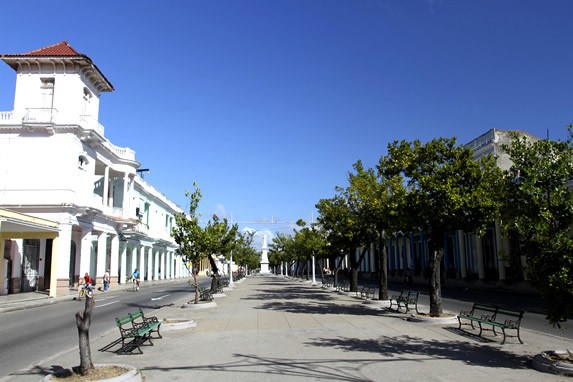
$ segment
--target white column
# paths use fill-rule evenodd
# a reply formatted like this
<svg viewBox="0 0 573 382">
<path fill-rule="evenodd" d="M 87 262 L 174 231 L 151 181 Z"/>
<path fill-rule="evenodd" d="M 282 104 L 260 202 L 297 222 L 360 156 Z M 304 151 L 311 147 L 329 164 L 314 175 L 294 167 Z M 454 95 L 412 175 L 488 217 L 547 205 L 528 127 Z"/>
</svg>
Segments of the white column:
<svg viewBox="0 0 573 382">
<path fill-rule="evenodd" d="M 159 277 L 160 275 L 160 280 L 162 280 L 166 279 L 166 269 L 165 253 L 162 249 L 160 252 L 160 266 L 161 271 Z"/>
<path fill-rule="evenodd" d="M 52 248 L 51 278 L 50 283 L 50 297 L 55 297 L 63 294 L 69 290 L 69 275 L 70 255 L 72 232 L 72 225 L 68 223 L 60 223 L 58 236 L 54 238 Z"/>
<path fill-rule="evenodd" d="M 160 264 L 159 259 L 159 254 L 157 250 L 155 250 L 151 253 L 153 253 L 153 280 L 158 280 L 159 278 L 158 276 Z"/>
<path fill-rule="evenodd" d="M 151 247 L 147 247 L 146 250 L 146 256 L 147 264 L 146 268 L 147 280 L 149 281 L 153 280 L 153 248 Z"/>
<path fill-rule="evenodd" d="M 128 245 L 127 240 L 125 243 L 124 241 L 122 248 L 121 247 L 120 260 L 119 279 L 119 283 L 121 284 L 125 284 L 127 280 L 126 281 L 127 267 L 127 253 Z"/>
<path fill-rule="evenodd" d="M 88 229 L 82 230 L 82 234 L 80 246 L 80 265 L 79 274 L 82 278 L 86 272 L 90 272 L 91 260 L 92 238 L 92 231 Z"/>
<path fill-rule="evenodd" d="M 131 210 L 131 199 L 128 194 L 128 189 L 129 175 L 126 171 L 123 175 L 123 190 L 122 211 L 122 215 L 125 217 L 133 216 L 134 211 L 133 213 Z"/>
<path fill-rule="evenodd" d="M 120 264 L 119 255 L 119 243 L 120 243 L 118 235 L 113 235 L 111 239 L 111 258 L 109 266 L 110 274 L 110 282 L 117 282 L 118 273 Z"/>
<path fill-rule="evenodd" d="M 139 270 L 140 276 L 140 285 L 143 281 L 144 276 L 145 258 L 146 248 L 142 245 L 140 245 L 139 248 L 139 259 L 137 269 Z"/>
<path fill-rule="evenodd" d="M 138 268 L 138 253 L 140 249 L 139 244 L 140 243 L 134 243 L 132 247 L 131 256 L 131 268 L 129 274 L 130 277 L 136 268 Z"/>
<path fill-rule="evenodd" d="M 103 179 L 103 190 L 102 203 L 104 206 L 108 206 L 108 202 L 109 184 L 109 166 L 106 165 L 105 167 Z"/>
<path fill-rule="evenodd" d="M 107 247 L 107 237 L 108 237 L 107 233 L 101 233 L 98 237 L 98 243 L 96 263 L 96 273 L 91 276 L 96 277 L 96 282 L 99 286 L 102 282 L 103 275 L 106 269 Z"/>
<path fill-rule="evenodd" d="M 173 278 L 172 271 L 172 261 L 171 254 L 166 248 L 165 252 L 166 264 L 165 269 L 166 267 L 166 273 L 165 278 L 167 279 L 171 279 Z"/>
</svg>

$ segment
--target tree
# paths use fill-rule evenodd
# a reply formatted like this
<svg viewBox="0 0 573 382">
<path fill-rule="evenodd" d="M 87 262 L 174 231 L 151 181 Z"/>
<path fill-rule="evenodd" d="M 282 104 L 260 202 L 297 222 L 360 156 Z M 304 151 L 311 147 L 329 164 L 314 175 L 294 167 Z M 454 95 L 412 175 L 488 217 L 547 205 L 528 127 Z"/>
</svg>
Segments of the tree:
<svg viewBox="0 0 573 382">
<path fill-rule="evenodd" d="M 513 164 L 505 174 L 508 218 L 505 222 L 505 227 L 517 233 L 521 246 L 521 250 L 527 257 L 527 272 L 536 288 L 540 291 L 547 305 L 548 319 L 552 324 L 559 326 L 573 310 L 573 240 L 570 233 L 573 222 L 573 201 L 570 182 L 573 172 L 573 130 L 569 125 L 569 138 L 564 141 L 539 140 L 530 143 L 525 136 L 513 135 L 512 144 L 502 147 L 508 153 Z"/>
<path fill-rule="evenodd" d="M 89 329 L 91 325 L 92 312 L 95 306 L 95 299 L 90 293 L 86 295 L 84 310 L 83 312 L 80 311 L 75 314 L 76 324 L 78 331 L 79 341 L 80 363 L 79 371 L 82 376 L 86 375 L 90 369 L 94 369 L 94 365 L 92 361 L 89 337 Z"/>
<path fill-rule="evenodd" d="M 235 247 L 233 249 L 233 261 L 237 264 L 242 266 L 246 266 L 250 269 L 257 268 L 260 262 L 260 255 L 252 245 L 253 240 L 255 231 L 249 231 L 243 233 L 239 232 Z"/>
<path fill-rule="evenodd" d="M 379 167 L 383 175 L 389 178 L 402 175 L 403 182 L 408 188 L 401 208 L 404 219 L 404 228 L 408 230 L 419 228 L 429 236 L 430 302 L 430 315 L 439 316 L 442 312 L 440 267 L 443 259 L 444 234 L 459 229 L 469 232 L 482 232 L 488 224 L 494 222 L 499 212 L 499 191 L 501 184 L 501 170 L 496 166 L 494 157 L 483 157 L 479 162 L 472 159 L 473 150 L 456 145 L 456 139 L 438 138 L 424 144 L 420 140 L 395 142 L 388 146 L 388 154 L 382 158 Z"/>
<path fill-rule="evenodd" d="M 236 224 L 230 227 L 229 226 L 227 219 L 221 219 L 215 215 L 208 222 L 205 227 L 200 227 L 198 208 L 202 194 L 196 183 L 194 183 L 195 190 L 192 194 L 187 190 L 185 194 L 189 201 L 189 213 L 180 212 L 174 215 L 176 223 L 172 230 L 171 235 L 179 246 L 178 252 L 182 257 L 186 266 L 199 264 L 202 259 L 208 259 L 212 269 L 213 276 L 211 290 L 213 293 L 217 291 L 219 283 L 219 270 L 213 257 L 214 255 L 221 254 L 228 257 L 237 239 L 238 226 Z M 198 284 L 194 268 L 192 272 L 195 289 L 195 303 L 199 302 Z"/>
<path fill-rule="evenodd" d="M 273 264 L 278 265 L 284 262 L 288 263 L 287 264 L 287 275 L 288 273 L 288 265 L 296 259 L 296 254 L 294 241 L 294 237 L 291 235 L 287 235 L 283 233 L 279 233 L 274 237 L 269 245 L 269 263 Z"/>
<path fill-rule="evenodd" d="M 327 233 L 327 241 L 341 250 L 343 254 L 346 253 L 350 262 L 351 273 L 350 288 L 351 291 L 356 291 L 358 284 L 358 271 L 361 263 L 369 246 L 376 238 L 377 233 L 368 220 L 363 219 L 361 215 L 366 207 L 359 195 L 353 187 L 350 186 L 346 188 L 336 187 L 338 194 L 329 199 L 321 199 L 316 206 L 319 212 L 318 223 L 324 228 Z M 356 257 L 356 252 L 359 248 L 363 248 L 360 256 Z M 337 276 L 339 265 L 335 272 L 335 284 L 337 281 Z"/>
<path fill-rule="evenodd" d="M 304 260 L 308 261 L 313 258 L 322 258 L 326 253 L 326 235 L 318 223 L 312 223 L 309 227 L 304 220 L 300 219 L 296 223 L 300 228 L 295 231 L 294 239 L 299 260 Z"/>
<path fill-rule="evenodd" d="M 400 226 L 399 222 L 402 216 L 399 209 L 406 192 L 399 176 L 385 177 L 380 170 L 377 175 L 373 169 L 365 169 L 360 160 L 353 165 L 354 173 L 349 173 L 349 181 L 348 194 L 356 208 L 356 213 L 365 233 L 363 250 L 367 249 L 366 245 L 368 241 L 372 242 L 377 238 L 379 242 L 377 254 L 377 272 L 379 288 L 379 299 L 384 300 L 388 299 L 387 255 L 385 243 L 387 230 L 398 230 Z"/>
</svg>

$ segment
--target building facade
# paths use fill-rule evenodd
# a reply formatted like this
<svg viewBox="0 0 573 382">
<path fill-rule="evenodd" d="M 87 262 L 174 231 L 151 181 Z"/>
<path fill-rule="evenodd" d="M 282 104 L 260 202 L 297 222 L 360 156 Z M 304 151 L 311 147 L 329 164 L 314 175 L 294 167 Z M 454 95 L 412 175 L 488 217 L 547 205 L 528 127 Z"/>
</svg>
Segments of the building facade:
<svg viewBox="0 0 573 382">
<path fill-rule="evenodd" d="M 46 289 L 52 297 L 70 293 L 77 287 L 78 278 L 88 272 L 100 285 L 103 274 L 109 269 L 112 284 L 125 283 L 135 268 L 139 269 L 143 281 L 189 276 L 188 269 L 176 253 L 176 245 L 170 235 L 175 213 L 182 212 L 179 207 L 141 177 L 134 151 L 128 147 L 118 147 L 105 138 L 105 129 L 98 119 L 101 94 L 114 91 L 113 86 L 89 57 L 76 51 L 66 41 L 58 44 L 21 54 L 3 54 L 0 58 L 17 72 L 13 111 L 0 111 L 0 208 L 34 218 L 44 219 L 57 225 L 55 232 L 21 235 L 0 226 L 0 253 L 4 260 L 0 265 L 0 274 L 7 278 L 7 294 Z M 18 229 L 14 223 L 10 229 Z"/>
</svg>

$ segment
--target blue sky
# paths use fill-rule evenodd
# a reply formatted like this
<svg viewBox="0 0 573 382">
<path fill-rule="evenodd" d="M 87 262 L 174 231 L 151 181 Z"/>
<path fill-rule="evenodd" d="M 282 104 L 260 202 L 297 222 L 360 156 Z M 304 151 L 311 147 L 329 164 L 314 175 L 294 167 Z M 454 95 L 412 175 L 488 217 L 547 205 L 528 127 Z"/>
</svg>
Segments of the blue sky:
<svg viewBox="0 0 573 382">
<path fill-rule="evenodd" d="M 542 137 L 565 138 L 567 125 L 573 121 L 573 2 L 564 0 L 535 1 L 523 0 L 229 0 L 181 1 L 122 0 L 78 1 L 65 5 L 33 0 L 23 5 L 13 1 L 2 5 L 2 33 L 0 53 L 22 53 L 66 40 L 78 51 L 89 56 L 117 89 L 102 95 L 99 118 L 111 143 L 132 148 L 143 167 L 151 170 L 144 178 L 185 209 L 185 192 L 196 181 L 204 194 L 200 209 L 205 218 L 216 213 L 264 233 L 290 232 L 293 221 L 316 218 L 315 204 L 322 198 L 333 197 L 335 185 L 346 186 L 347 173 L 357 159 L 373 167 L 391 141 L 455 136 L 463 144 L 491 129 L 521 129 Z M 0 64 L 0 111 L 12 110 L 15 72 L 4 64 Z M 278 224 L 262 224 L 271 219 Z"/>
</svg>

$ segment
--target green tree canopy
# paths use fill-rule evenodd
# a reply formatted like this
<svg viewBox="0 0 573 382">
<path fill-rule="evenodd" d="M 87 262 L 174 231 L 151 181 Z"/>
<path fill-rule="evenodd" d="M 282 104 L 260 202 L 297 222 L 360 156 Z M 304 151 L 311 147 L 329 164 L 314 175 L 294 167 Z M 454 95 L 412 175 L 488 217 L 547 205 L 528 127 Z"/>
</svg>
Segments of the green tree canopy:
<svg viewBox="0 0 573 382">
<path fill-rule="evenodd" d="M 532 142 L 524 136 L 513 135 L 512 144 L 503 146 L 504 150 L 509 154 L 513 164 L 506 173 L 507 219 L 505 223 L 506 228 L 517 232 L 521 246 L 521 250 L 527 257 L 527 273 L 536 287 L 542 294 L 547 305 L 548 319 L 551 323 L 558 325 L 567 320 L 567 316 L 573 312 L 573 240 L 570 235 L 573 222 L 573 202 L 571 188 L 571 182 L 573 175 L 573 152 L 572 129 L 570 125 L 568 139 L 564 141 L 539 140 Z"/>
<path fill-rule="evenodd" d="M 182 257 L 185 264 L 193 263 L 193 267 L 203 259 L 209 259 L 213 274 L 217 276 L 219 271 L 213 255 L 222 255 L 229 259 L 231 249 L 236 245 L 238 226 L 235 224 L 230 226 L 227 219 L 221 219 L 215 215 L 207 223 L 204 227 L 201 226 L 199 220 L 198 206 L 202 196 L 201 191 L 194 182 L 195 191 L 191 193 L 187 190 L 185 195 L 189 198 L 189 213 L 182 212 L 175 214 L 175 225 L 172 230 L 171 235 L 179 246 L 178 252 Z M 213 292 L 217 287 L 218 279 L 214 278 L 211 288 Z M 195 293 L 195 302 L 198 303 L 198 293 Z M 195 271 L 192 273 L 197 286 Z"/>
<path fill-rule="evenodd" d="M 494 158 L 485 157 L 479 162 L 472 159 L 473 150 L 457 145 L 455 139 L 438 138 L 426 143 L 416 140 L 411 142 L 403 141 L 390 144 L 387 155 L 381 159 L 379 167 L 383 175 L 388 178 L 400 176 L 408 191 L 401 208 L 404 218 L 404 230 L 419 228 L 429 236 L 430 258 L 430 315 L 440 315 L 442 310 L 440 275 L 440 265 L 443 258 L 444 234 L 455 230 L 462 229 L 467 232 L 480 232 L 498 216 L 499 206 L 499 187 L 501 183 L 501 170 L 496 166 Z"/>
</svg>

